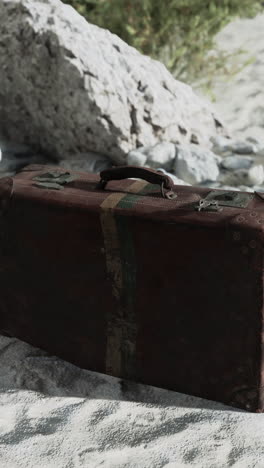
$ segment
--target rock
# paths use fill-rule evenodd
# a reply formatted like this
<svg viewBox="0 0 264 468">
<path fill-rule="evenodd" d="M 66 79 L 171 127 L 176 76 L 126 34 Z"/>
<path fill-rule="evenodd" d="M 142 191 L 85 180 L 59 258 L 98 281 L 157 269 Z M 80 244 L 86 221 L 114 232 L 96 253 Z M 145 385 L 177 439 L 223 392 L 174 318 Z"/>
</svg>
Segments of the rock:
<svg viewBox="0 0 264 468">
<path fill-rule="evenodd" d="M 254 190 L 254 188 L 246 186 L 241 185 L 240 187 L 239 185 L 239 190 L 245 192 L 253 192 Z"/>
<path fill-rule="evenodd" d="M 137 148 L 136 147 L 136 151 L 145 154 L 143 155 L 147 155 L 149 150 L 151 150 L 152 146 L 141 146 Z"/>
<path fill-rule="evenodd" d="M 235 153 L 240 154 L 256 154 L 257 150 L 256 145 L 253 144 L 249 142 L 244 141 L 237 141 L 231 144 L 229 150 Z"/>
<path fill-rule="evenodd" d="M 237 187 L 242 184 L 247 184 L 248 178 L 248 171 L 244 169 L 240 169 L 231 173 L 223 174 L 221 174 L 220 178 L 221 184 L 231 186 L 235 186 Z"/>
<path fill-rule="evenodd" d="M 162 141 L 169 141 L 173 143 L 187 143 L 193 140 L 205 147 L 211 147 L 210 137 L 224 132 L 220 118 L 216 116 L 210 103 L 195 95 L 191 87 L 173 78 L 164 65 L 142 54 L 128 45 L 117 36 L 88 22 L 71 7 L 57 0 L 0 0 L 1 33 L 0 52 L 1 85 L 0 94 L 0 132 L 10 139 L 29 144 L 60 160 L 89 150 L 109 156 L 117 164 L 125 164 L 127 152 L 139 146 L 152 146 Z"/>
<path fill-rule="evenodd" d="M 27 157 L 33 155 L 34 153 L 33 149 L 30 146 L 23 144 L 18 143 L 13 141 L 9 141 L 4 139 L 0 139 L 0 144 L 2 152 L 5 156 L 9 156 L 9 155 L 17 157 Z"/>
<path fill-rule="evenodd" d="M 213 143 L 212 150 L 214 152 L 219 155 L 223 155 L 227 152 L 229 152 L 239 154 L 256 154 L 257 150 L 257 149 L 256 145 L 248 141 L 239 141 L 230 139 L 220 135 L 216 136 L 211 137 L 211 142 Z"/>
<path fill-rule="evenodd" d="M 227 56 L 225 63 L 225 69 L 232 71 L 240 71 L 233 73 L 232 77 L 226 73 L 221 73 L 222 77 L 218 76 L 211 83 L 211 89 L 215 99 L 214 105 L 218 110 L 233 133 L 237 135 L 241 134 L 243 140 L 248 136 L 263 137 L 263 110 L 264 90 L 263 86 L 264 66 L 263 32 L 264 24 L 264 14 L 258 14 L 253 18 L 237 19 L 231 22 L 217 34 L 214 39 L 214 48 L 217 48 L 219 52 Z M 258 3 L 263 5 L 263 1 Z"/>
<path fill-rule="evenodd" d="M 251 126 L 249 127 L 244 129 L 243 132 L 238 132 L 236 133 L 236 137 L 240 138 L 241 140 L 244 139 L 248 142 L 252 143 L 256 148 L 257 149 L 257 153 L 256 154 L 263 148 L 264 148 L 264 133 L 263 128 L 259 127 Z"/>
<path fill-rule="evenodd" d="M 248 170 L 242 169 L 235 171 L 226 175 L 221 175 L 221 183 L 229 185 L 239 186 L 241 185 L 248 186 L 261 185 L 264 181 L 264 169 L 262 165 L 257 165 Z"/>
<path fill-rule="evenodd" d="M 223 189 L 226 190 L 235 191 L 252 192 L 253 190 L 253 189 L 249 187 L 245 186 L 242 185 L 238 187 L 232 186 L 231 186 L 224 185 L 219 187 L 222 191 Z"/>
<path fill-rule="evenodd" d="M 263 165 L 258 165 L 251 168 L 248 173 L 249 182 L 251 182 L 247 185 L 261 185 L 264 181 L 264 170 Z"/>
<path fill-rule="evenodd" d="M 225 154 L 228 150 L 229 142 L 230 144 L 230 139 L 225 137 L 221 135 L 219 135 L 211 137 L 212 146 L 211 150 L 215 153 L 219 155 Z"/>
<path fill-rule="evenodd" d="M 24 167 L 30 164 L 55 164 L 51 161 L 49 162 L 45 156 L 36 154 L 36 155 L 26 158 L 20 158 L 12 157 L 11 155 L 7 158 L 3 155 L 2 159 L 0 163 L 0 173 L 12 172 L 16 173 Z"/>
<path fill-rule="evenodd" d="M 0 144 L 1 148 L 0 167 L 0 172 L 1 176 L 9 174 L 14 174 L 18 171 L 24 167 L 29 164 L 44 164 L 53 163 L 53 161 L 49 161 L 44 155 L 38 154 L 32 150 L 29 146 L 16 143 L 5 140 L 1 140 Z"/>
<path fill-rule="evenodd" d="M 173 143 L 166 142 L 162 142 L 147 149 L 145 154 L 147 155 L 147 164 L 154 169 L 161 166 L 166 170 L 172 170 L 173 164 L 176 154 L 176 149 Z"/>
<path fill-rule="evenodd" d="M 260 192 L 264 192 L 264 186 L 260 185 L 262 186 L 255 185 L 254 187 L 253 185 L 252 191 Z"/>
<path fill-rule="evenodd" d="M 129 165 L 131 165 L 144 166 L 147 160 L 147 156 L 144 153 L 137 150 L 133 150 L 129 152 L 127 156 L 127 161 L 125 162 Z"/>
<path fill-rule="evenodd" d="M 218 188 L 222 190 L 238 191 L 239 191 L 239 188 L 234 186 L 224 185 L 222 185 Z"/>
<path fill-rule="evenodd" d="M 12 177 L 16 175 L 16 172 L 14 171 L 8 171 L 4 172 L 0 172 L 0 179 L 4 177 Z"/>
<path fill-rule="evenodd" d="M 80 153 L 72 158 L 70 159 L 60 161 L 58 165 L 66 169 L 70 170 L 70 169 L 78 171 L 90 172 L 95 173 L 100 173 L 101 171 L 112 167 L 113 165 L 108 157 L 104 155 L 97 153 L 89 152 L 84 153 Z"/>
<path fill-rule="evenodd" d="M 197 145 L 192 144 L 190 145 L 176 145 L 177 149 L 177 155 L 175 160 L 174 171 L 177 177 L 191 184 L 198 184 L 204 181 L 208 180 L 215 181 L 218 177 L 219 173 L 218 164 L 219 159 L 214 153 L 209 150 L 205 148 L 198 147 Z"/>
<path fill-rule="evenodd" d="M 173 174 L 168 172 L 162 168 L 157 168 L 156 171 L 164 173 L 164 174 L 170 176 L 173 181 L 175 185 L 184 185 L 189 186 L 192 184 L 187 183 L 184 181 L 180 179 Z"/>
<path fill-rule="evenodd" d="M 254 159 L 252 157 L 246 156 L 228 156 L 230 157 L 225 157 L 221 162 L 220 166 L 228 170 L 249 169 L 252 165 L 254 163 Z"/>
<path fill-rule="evenodd" d="M 200 183 L 196 185 L 199 185 L 201 187 L 216 188 L 220 188 L 220 182 L 216 181 L 205 180 L 207 181 L 203 181 Z"/>
<path fill-rule="evenodd" d="M 263 147 L 259 147 L 258 152 L 257 150 L 256 156 L 260 157 L 264 157 L 264 145 Z"/>
</svg>

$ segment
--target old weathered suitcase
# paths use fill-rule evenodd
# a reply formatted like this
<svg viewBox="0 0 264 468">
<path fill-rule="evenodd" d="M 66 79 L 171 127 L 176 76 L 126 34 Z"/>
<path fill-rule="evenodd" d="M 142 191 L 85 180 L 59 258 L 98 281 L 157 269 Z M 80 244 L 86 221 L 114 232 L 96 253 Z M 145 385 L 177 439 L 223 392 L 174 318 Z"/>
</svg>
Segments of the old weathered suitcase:
<svg viewBox="0 0 264 468">
<path fill-rule="evenodd" d="M 217 401 L 252 411 L 262 411 L 264 407 L 263 378 L 263 247 L 264 201 L 261 194 L 232 192 L 187 186 L 173 186 L 171 179 L 162 174 L 145 168 L 121 167 L 101 172 L 101 181 L 98 175 L 72 171 L 68 174 L 61 168 L 31 165 L 25 168 L 13 178 L 1 178 L 0 183 L 1 217 L 0 267 L 0 332 L 23 340 L 84 368 Z"/>
</svg>

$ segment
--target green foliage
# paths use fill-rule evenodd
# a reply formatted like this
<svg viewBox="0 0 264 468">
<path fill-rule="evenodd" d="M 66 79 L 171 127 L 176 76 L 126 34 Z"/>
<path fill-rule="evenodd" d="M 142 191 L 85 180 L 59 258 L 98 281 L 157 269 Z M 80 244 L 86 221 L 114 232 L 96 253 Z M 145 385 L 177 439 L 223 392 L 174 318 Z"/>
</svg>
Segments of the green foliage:
<svg viewBox="0 0 264 468">
<path fill-rule="evenodd" d="M 206 53 L 213 45 L 213 40 L 216 33 L 235 17 L 253 17 L 259 12 L 263 10 L 263 2 L 255 0 L 128 0 L 64 0 L 70 4 L 89 21 L 116 34 L 129 44 L 135 47 L 143 53 L 163 62 L 176 78 L 189 82 L 193 82 L 203 76 L 208 68 Z M 214 68 L 212 62 L 209 67 Z"/>
</svg>

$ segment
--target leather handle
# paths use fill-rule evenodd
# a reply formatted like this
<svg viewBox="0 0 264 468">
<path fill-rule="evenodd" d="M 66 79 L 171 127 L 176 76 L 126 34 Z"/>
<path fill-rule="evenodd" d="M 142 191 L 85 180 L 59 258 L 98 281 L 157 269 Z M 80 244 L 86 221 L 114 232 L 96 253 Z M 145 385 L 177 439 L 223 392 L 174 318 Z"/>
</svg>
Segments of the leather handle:
<svg viewBox="0 0 264 468">
<path fill-rule="evenodd" d="M 172 179 L 168 176 L 164 174 L 158 172 L 152 169 L 146 168 L 139 166 L 120 166 L 101 171 L 100 174 L 101 179 L 98 185 L 98 188 L 104 189 L 108 181 L 115 180 L 119 180 L 129 178 L 136 178 L 143 179 L 150 183 L 160 185 L 161 189 L 161 194 L 163 198 L 172 199 L 178 197 L 172 190 L 174 184 Z M 168 193 L 164 191 L 164 188 L 168 189 Z"/>
</svg>

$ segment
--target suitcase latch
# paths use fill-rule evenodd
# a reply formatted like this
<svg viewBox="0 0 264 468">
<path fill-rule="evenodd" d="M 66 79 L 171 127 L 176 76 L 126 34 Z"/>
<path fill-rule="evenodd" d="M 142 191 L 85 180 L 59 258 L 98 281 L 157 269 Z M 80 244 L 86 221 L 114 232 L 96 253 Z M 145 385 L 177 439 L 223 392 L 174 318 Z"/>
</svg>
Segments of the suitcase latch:
<svg viewBox="0 0 264 468">
<path fill-rule="evenodd" d="M 222 211 L 222 209 L 219 205 L 217 201 L 209 201 L 205 199 L 201 199 L 196 207 L 196 210 L 199 211 Z"/>
<path fill-rule="evenodd" d="M 204 211 L 220 211 L 222 210 L 221 206 L 227 206 L 232 207 L 245 208 L 254 197 L 254 193 L 242 193 L 238 191 L 210 191 L 205 198 L 201 199 L 196 209 L 199 211 L 203 210 Z"/>
</svg>

